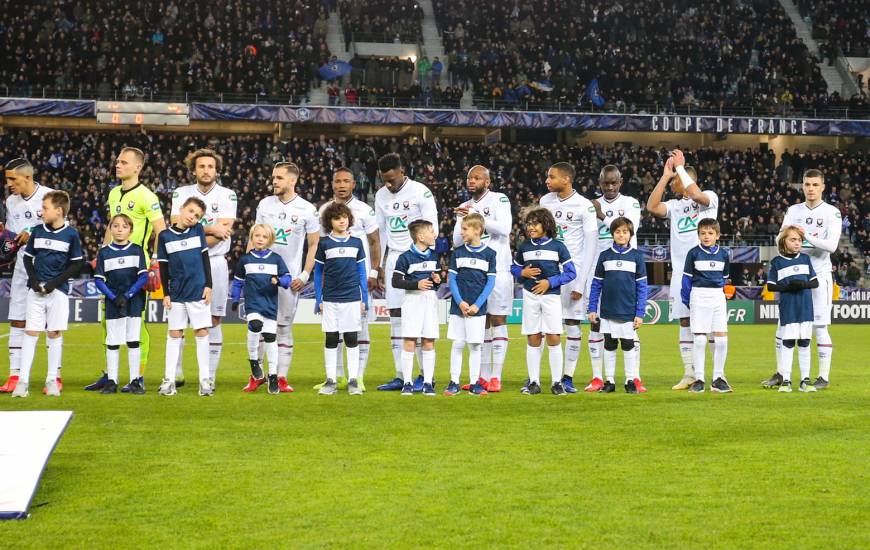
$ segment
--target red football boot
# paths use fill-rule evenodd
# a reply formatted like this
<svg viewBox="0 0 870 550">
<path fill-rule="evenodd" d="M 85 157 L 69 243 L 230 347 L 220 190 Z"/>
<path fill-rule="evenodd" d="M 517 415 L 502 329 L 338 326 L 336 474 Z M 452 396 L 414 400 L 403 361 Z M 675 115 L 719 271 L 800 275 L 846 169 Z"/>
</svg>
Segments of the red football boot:
<svg viewBox="0 0 870 550">
<path fill-rule="evenodd" d="M 484 389 L 488 389 L 488 382 L 484 379 L 481 376 L 478 380 L 478 384 L 482 386 Z M 462 385 L 461 389 L 464 391 L 470 391 L 471 387 L 471 383 L 466 384 Z"/>
<path fill-rule="evenodd" d="M 643 385 L 641 378 L 635 378 L 634 380 L 635 386 L 637 390 L 638 393 L 645 393 L 649 390 Z"/>
<path fill-rule="evenodd" d="M 249 380 L 247 384 L 243 389 L 244 392 L 255 392 L 260 386 L 266 382 L 267 378 L 265 377 L 258 379 L 254 378 L 253 376 L 249 376 Z"/>
<path fill-rule="evenodd" d="M 590 382 L 584 389 L 585 392 L 597 392 L 603 388 L 604 384 L 602 379 L 595 377 Z"/>
<path fill-rule="evenodd" d="M 19 380 L 19 375 L 11 375 L 7 380 L 3 386 L 0 386 L 0 393 L 10 393 L 14 392 Z"/>
<path fill-rule="evenodd" d="M 502 388 L 501 381 L 497 378 L 493 377 L 489 382 L 486 388 L 489 393 L 496 393 L 501 392 Z"/>
<path fill-rule="evenodd" d="M 295 391 L 293 387 L 288 384 L 286 377 L 279 377 L 278 382 L 279 392 L 284 393 L 290 393 Z"/>
</svg>

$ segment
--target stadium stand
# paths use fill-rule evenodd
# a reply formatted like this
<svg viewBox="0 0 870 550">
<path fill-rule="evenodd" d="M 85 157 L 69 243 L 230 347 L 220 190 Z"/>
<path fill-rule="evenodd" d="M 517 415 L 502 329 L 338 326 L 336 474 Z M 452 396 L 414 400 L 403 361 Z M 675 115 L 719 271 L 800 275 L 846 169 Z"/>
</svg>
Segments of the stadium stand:
<svg viewBox="0 0 870 550">
<path fill-rule="evenodd" d="M 181 100 L 188 98 L 240 97 L 249 102 L 259 101 L 300 102 L 317 78 L 317 69 L 330 58 L 324 36 L 313 32 L 319 13 L 316 2 L 247 2 L 240 0 L 162 0 L 145 4 L 128 0 L 33 2 L 11 0 L 5 3 L 0 36 L 0 58 L 17 62 L 0 64 L 0 82 L 7 87 L 6 95 L 41 96 L 45 87 L 49 97 L 95 97 L 99 98 Z"/>
<path fill-rule="evenodd" d="M 235 189 L 239 198 L 239 219 L 252 220 L 257 202 L 270 193 L 271 164 L 283 159 L 294 161 L 303 169 L 298 192 L 318 205 L 330 196 L 331 173 L 344 164 L 355 173 L 360 197 L 371 202 L 379 182 L 375 159 L 388 152 L 399 152 L 405 160 L 407 175 L 428 185 L 436 195 L 442 214 L 439 232 L 450 237 L 453 221 L 450 207 L 468 199 L 464 184 L 467 167 L 479 163 L 491 168 L 494 188 L 511 196 L 515 217 L 546 191 L 543 175 L 552 163 L 565 160 L 574 164 L 579 174 L 574 186 L 590 199 L 596 196 L 598 174 L 602 166 L 611 162 L 621 167 L 624 179 L 623 193 L 645 200 L 658 178 L 664 151 L 649 147 L 586 145 L 579 146 L 557 145 L 501 144 L 436 139 L 428 143 L 402 138 L 296 138 L 274 144 L 267 137 L 105 133 L 11 130 L 0 138 L 0 159 L 26 155 L 36 165 L 38 182 L 70 192 L 73 199 L 70 220 L 81 230 L 87 256 L 93 258 L 106 225 L 105 197 L 113 184 L 113 155 L 124 145 L 135 145 L 148 152 L 148 162 L 142 178 L 161 198 L 167 213 L 173 188 L 191 183 L 182 162 L 187 152 L 208 144 L 224 155 L 226 170 L 221 182 Z M 702 187 L 715 190 L 722 198 L 719 219 L 728 241 L 737 244 L 768 244 L 775 235 L 787 206 L 800 200 L 799 182 L 802 172 L 809 167 L 820 167 L 827 175 L 828 201 L 840 207 L 855 247 L 870 255 L 870 167 L 863 153 L 786 151 L 777 166 L 772 151 L 703 148 L 686 152 L 691 163 L 697 167 Z M 664 243 L 669 235 L 666 223 L 644 213 L 640 235 L 641 243 Z M 230 263 L 244 251 L 246 225 L 238 226 Z M 516 222 L 514 240 L 521 229 Z"/>
<path fill-rule="evenodd" d="M 422 37 L 421 22 L 423 18 L 423 12 L 416 0 L 342 0 L 339 4 L 342 26 L 346 44 L 352 41 L 417 43 Z"/>
<path fill-rule="evenodd" d="M 870 14 L 866 1 L 860 0 L 796 0 L 795 3 L 803 17 L 811 20 L 813 38 L 823 40 L 835 47 L 834 54 L 857 57 L 870 57 Z"/>
</svg>

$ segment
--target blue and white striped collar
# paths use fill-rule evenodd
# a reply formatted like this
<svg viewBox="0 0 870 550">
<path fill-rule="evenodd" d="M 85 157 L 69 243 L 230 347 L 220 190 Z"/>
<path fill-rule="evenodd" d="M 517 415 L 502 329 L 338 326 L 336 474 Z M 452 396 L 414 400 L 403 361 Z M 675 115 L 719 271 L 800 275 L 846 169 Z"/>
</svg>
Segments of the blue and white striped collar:
<svg viewBox="0 0 870 550">
<path fill-rule="evenodd" d="M 252 255 L 260 259 L 264 259 L 268 257 L 272 254 L 272 250 L 268 248 L 267 249 L 259 250 L 253 249 L 250 251 Z"/>
<path fill-rule="evenodd" d="M 464 246 L 469 252 L 478 253 L 482 251 L 486 248 L 487 248 L 487 244 L 482 242 L 480 246 L 476 247 L 474 247 L 467 243 L 464 244 Z"/>
<path fill-rule="evenodd" d="M 625 254 L 631 250 L 632 248 L 630 244 L 626 247 L 622 247 L 614 242 L 611 247 L 611 251 L 612 250 L 616 253 L 621 254 Z M 622 250 L 619 249 L 622 248 Z"/>
<path fill-rule="evenodd" d="M 133 243 L 129 240 L 126 245 L 119 245 L 114 242 L 109 243 L 107 246 L 112 249 L 120 251 L 129 249 L 130 247 Z"/>
<path fill-rule="evenodd" d="M 349 233 L 346 237 L 342 238 L 341 237 L 337 237 L 332 233 L 330 233 L 326 236 L 332 240 L 336 242 L 344 243 L 348 241 L 351 236 Z"/>
</svg>

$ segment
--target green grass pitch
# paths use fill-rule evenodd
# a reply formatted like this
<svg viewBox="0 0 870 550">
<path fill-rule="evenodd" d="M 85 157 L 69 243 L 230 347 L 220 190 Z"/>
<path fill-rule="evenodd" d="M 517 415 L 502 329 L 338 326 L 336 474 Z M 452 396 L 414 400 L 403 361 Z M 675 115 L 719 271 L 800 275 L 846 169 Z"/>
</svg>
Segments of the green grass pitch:
<svg viewBox="0 0 870 550">
<path fill-rule="evenodd" d="M 373 328 L 373 356 L 366 379 L 369 391 L 364 397 L 318 396 L 310 387 L 323 378 L 321 333 L 316 325 L 295 327 L 296 350 L 290 380 L 298 392 L 280 396 L 241 393 L 248 371 L 242 325 L 226 326 L 224 354 L 215 398 L 199 398 L 193 384 L 171 399 L 155 394 L 162 373 L 164 330 L 152 326 L 152 353 L 145 396 L 97 395 L 82 391 L 104 365 L 101 329 L 95 325 L 76 325 L 65 335 L 63 398 L 49 400 L 38 391 L 46 370 L 42 344 L 34 368 L 35 391 L 24 401 L 0 396 L 0 410 L 71 409 L 76 414 L 46 468 L 27 521 L 0 523 L 0 548 L 58 548 L 197 547 L 201 548 L 495 546 L 527 547 L 738 548 L 868 548 L 870 425 L 866 326 L 833 326 L 835 347 L 832 388 L 816 394 L 781 394 L 762 390 L 758 383 L 773 371 L 773 326 L 732 326 L 727 374 L 736 391 L 730 395 L 690 395 L 669 390 L 682 373 L 676 346 L 676 326 L 644 326 L 642 375 L 651 393 L 631 397 L 619 391 L 613 395 L 523 396 L 517 392 L 525 375 L 525 344 L 512 326 L 504 394 L 409 399 L 373 389 L 393 374 L 386 325 Z M 448 378 L 449 342 L 438 342 L 437 382 L 441 390 Z M 188 380 L 196 376 L 191 341 L 185 348 Z M 586 382 L 589 362 L 584 349 L 577 379 Z M 126 355 L 122 352 L 121 379 L 126 382 Z"/>
</svg>

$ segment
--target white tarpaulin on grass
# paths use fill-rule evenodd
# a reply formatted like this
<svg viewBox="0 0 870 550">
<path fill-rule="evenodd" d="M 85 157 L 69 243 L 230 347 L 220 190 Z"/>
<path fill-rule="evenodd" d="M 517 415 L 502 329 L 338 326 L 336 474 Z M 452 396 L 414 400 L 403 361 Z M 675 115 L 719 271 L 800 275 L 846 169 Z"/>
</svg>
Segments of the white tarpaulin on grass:
<svg viewBox="0 0 870 550">
<path fill-rule="evenodd" d="M 22 519 L 27 517 L 27 512 L 45 466 L 51 454 L 69 422 L 72 416 L 72 411 L 2 411 L 0 415 L 0 472 L 5 473 L 0 479 L 0 519 Z"/>
</svg>

